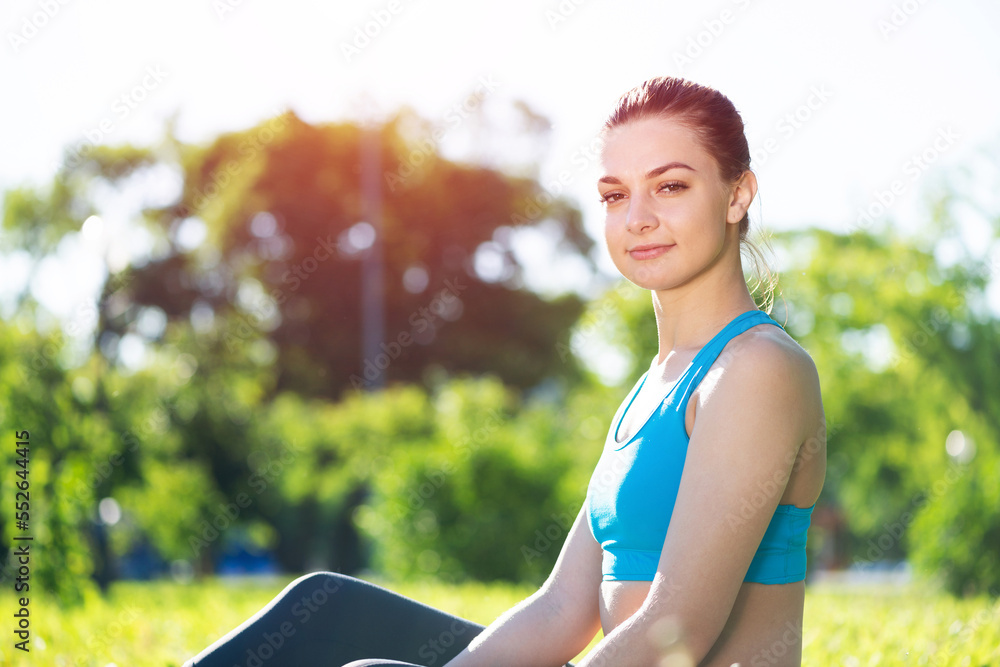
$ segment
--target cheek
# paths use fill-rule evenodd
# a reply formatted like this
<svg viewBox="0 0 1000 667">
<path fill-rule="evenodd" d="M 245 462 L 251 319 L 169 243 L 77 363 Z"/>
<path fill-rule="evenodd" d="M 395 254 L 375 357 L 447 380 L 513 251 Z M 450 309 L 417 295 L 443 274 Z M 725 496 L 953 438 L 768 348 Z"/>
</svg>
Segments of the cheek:
<svg viewBox="0 0 1000 667">
<path fill-rule="evenodd" d="M 614 216 L 608 216 L 605 222 L 604 233 L 606 246 L 606 250 L 616 268 L 621 272 L 625 270 L 624 262 L 626 258 L 623 254 L 622 249 L 623 245 L 627 243 L 624 237 L 626 233 L 624 229 L 624 225 Z"/>
<path fill-rule="evenodd" d="M 605 241 L 610 245 L 616 241 L 620 240 L 625 230 L 624 222 L 619 214 L 610 212 L 605 215 L 604 230 Z"/>
<path fill-rule="evenodd" d="M 617 250 L 621 243 L 619 235 L 613 227 L 605 225 L 605 251 L 617 268 L 621 271 L 621 258 Z"/>
<path fill-rule="evenodd" d="M 690 207 L 678 219 L 685 221 L 683 233 L 689 242 L 701 245 L 715 245 L 725 237 L 727 206 L 720 204 L 719 199 L 708 199 L 690 203 Z"/>
</svg>

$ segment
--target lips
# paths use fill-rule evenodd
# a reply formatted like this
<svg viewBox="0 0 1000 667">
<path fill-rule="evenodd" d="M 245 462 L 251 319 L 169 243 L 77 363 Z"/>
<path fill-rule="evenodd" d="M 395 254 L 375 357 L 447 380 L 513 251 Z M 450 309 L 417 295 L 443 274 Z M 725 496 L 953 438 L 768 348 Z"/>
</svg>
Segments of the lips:
<svg viewBox="0 0 1000 667">
<path fill-rule="evenodd" d="M 663 244 L 644 244 L 627 250 L 628 254 L 635 260 L 650 260 L 662 256 L 676 245 L 674 244 L 667 245 Z"/>
</svg>

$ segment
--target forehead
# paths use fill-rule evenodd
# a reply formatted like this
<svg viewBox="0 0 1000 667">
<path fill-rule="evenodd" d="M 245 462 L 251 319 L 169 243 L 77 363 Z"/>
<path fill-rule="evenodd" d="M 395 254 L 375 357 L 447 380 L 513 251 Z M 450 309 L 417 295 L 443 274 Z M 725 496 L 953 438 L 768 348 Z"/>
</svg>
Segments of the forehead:
<svg viewBox="0 0 1000 667">
<path fill-rule="evenodd" d="M 675 120 L 667 118 L 643 118 L 615 128 L 606 133 L 601 152 L 601 164 L 604 174 L 621 178 L 644 173 L 661 165 L 675 161 L 683 162 L 700 171 L 709 170 L 714 166 L 714 160 L 704 149 L 694 132 Z"/>
</svg>

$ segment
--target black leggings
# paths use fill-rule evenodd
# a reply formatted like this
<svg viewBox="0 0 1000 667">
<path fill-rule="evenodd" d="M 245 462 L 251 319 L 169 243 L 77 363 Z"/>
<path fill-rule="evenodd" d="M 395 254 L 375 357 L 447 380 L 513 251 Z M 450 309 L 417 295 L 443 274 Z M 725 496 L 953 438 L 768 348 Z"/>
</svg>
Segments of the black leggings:
<svg viewBox="0 0 1000 667">
<path fill-rule="evenodd" d="M 186 663 L 184 667 L 328 667 L 392 665 L 410 665 L 428 667 L 444 664 L 458 654 L 484 629 L 482 625 L 451 615 L 362 580 L 332 572 L 318 572 L 295 579 L 273 600 L 259 612 Z"/>
</svg>

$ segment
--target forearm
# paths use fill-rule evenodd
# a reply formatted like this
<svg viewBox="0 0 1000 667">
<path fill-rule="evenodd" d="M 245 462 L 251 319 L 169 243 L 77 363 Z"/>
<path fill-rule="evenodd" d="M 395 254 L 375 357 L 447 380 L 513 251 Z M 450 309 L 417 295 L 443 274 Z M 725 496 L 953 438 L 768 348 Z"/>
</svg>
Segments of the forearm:
<svg viewBox="0 0 1000 667">
<path fill-rule="evenodd" d="M 519 667 L 559 667 L 574 657 L 596 633 L 596 628 L 585 638 L 587 629 L 579 627 L 579 621 L 548 602 L 543 591 L 539 591 L 506 612 L 484 630 L 463 652 L 447 663 L 446 667 L 492 667 L 498 665 L 515 665 Z"/>
</svg>

